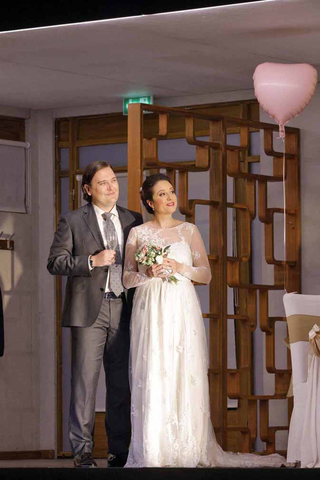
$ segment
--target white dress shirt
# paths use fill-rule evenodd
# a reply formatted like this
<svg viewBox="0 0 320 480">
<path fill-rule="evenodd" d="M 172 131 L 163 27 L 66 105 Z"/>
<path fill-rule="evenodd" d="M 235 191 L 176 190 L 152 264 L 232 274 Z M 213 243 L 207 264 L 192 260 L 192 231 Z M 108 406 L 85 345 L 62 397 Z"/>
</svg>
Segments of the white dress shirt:
<svg viewBox="0 0 320 480">
<path fill-rule="evenodd" d="M 120 220 L 118 210 L 115 204 L 110 213 L 112 213 L 111 219 L 115 227 L 116 232 L 118 237 L 118 243 L 119 249 L 121 253 L 121 256 L 123 256 L 123 247 L 124 239 L 123 232 Z M 92 204 L 93 207 L 96 214 L 97 219 L 100 230 L 103 240 L 105 248 L 107 248 L 107 242 L 105 230 L 105 221 L 102 216 L 105 212 L 96 205 Z M 109 271 L 108 273 L 106 284 L 105 292 L 110 292 L 109 285 Z M 93 269 L 89 266 L 90 270 Z"/>
</svg>

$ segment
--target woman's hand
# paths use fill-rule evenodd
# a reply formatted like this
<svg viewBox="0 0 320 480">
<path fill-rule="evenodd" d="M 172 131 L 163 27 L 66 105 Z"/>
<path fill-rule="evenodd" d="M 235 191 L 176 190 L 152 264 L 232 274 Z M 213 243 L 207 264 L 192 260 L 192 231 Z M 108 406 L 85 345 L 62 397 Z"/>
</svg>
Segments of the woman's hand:
<svg viewBox="0 0 320 480">
<path fill-rule="evenodd" d="M 146 270 L 146 275 L 150 278 L 163 278 L 166 276 L 166 272 L 165 272 L 162 264 L 155 264 L 151 266 Z"/>
<path fill-rule="evenodd" d="M 176 273 L 180 273 L 180 272 L 182 269 L 183 264 L 180 263 L 173 259 L 169 258 L 164 258 L 163 260 L 162 267 L 167 271 L 169 275 L 173 275 Z"/>
</svg>

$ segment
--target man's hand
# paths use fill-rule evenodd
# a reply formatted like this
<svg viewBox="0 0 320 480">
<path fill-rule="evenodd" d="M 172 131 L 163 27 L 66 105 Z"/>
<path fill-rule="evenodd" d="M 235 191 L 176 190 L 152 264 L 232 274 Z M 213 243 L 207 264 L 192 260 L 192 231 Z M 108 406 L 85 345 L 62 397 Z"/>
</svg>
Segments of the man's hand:
<svg viewBox="0 0 320 480">
<path fill-rule="evenodd" d="M 102 250 L 102 251 L 95 255 L 91 257 L 92 261 L 93 267 L 100 267 L 107 266 L 111 265 L 115 263 L 116 256 L 116 252 L 113 250 Z"/>
</svg>

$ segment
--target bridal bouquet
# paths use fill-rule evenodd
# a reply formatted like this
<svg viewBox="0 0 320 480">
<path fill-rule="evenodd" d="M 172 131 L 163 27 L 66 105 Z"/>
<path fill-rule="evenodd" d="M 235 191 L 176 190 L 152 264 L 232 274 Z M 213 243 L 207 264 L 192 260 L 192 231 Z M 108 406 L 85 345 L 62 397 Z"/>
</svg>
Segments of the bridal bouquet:
<svg viewBox="0 0 320 480">
<path fill-rule="evenodd" d="M 169 253 L 170 249 L 170 245 L 163 248 L 149 244 L 141 247 L 135 254 L 135 259 L 138 264 L 142 265 L 151 266 L 154 264 L 162 264 L 164 259 Z M 178 280 L 173 274 L 167 277 L 167 281 L 177 284 Z"/>
</svg>

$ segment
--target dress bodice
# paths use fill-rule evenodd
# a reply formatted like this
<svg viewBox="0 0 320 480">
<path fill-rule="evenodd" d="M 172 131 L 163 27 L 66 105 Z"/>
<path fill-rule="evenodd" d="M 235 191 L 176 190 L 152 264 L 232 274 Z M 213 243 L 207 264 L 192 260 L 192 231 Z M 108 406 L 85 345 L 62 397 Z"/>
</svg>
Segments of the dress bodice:
<svg viewBox="0 0 320 480">
<path fill-rule="evenodd" d="M 146 282 L 151 280 L 145 273 L 147 267 L 141 265 L 137 265 L 134 255 L 139 249 L 145 245 L 152 245 L 162 247 L 170 246 L 168 258 L 172 258 L 183 265 L 181 274 L 176 273 L 175 276 L 180 280 L 192 280 L 201 283 L 209 283 L 211 277 L 211 273 L 206 251 L 200 234 L 196 226 L 188 222 L 184 222 L 176 226 L 163 229 L 144 224 L 134 228 L 130 232 L 127 243 L 125 261 L 123 282 L 126 288 L 130 288 L 140 286 Z"/>
</svg>

